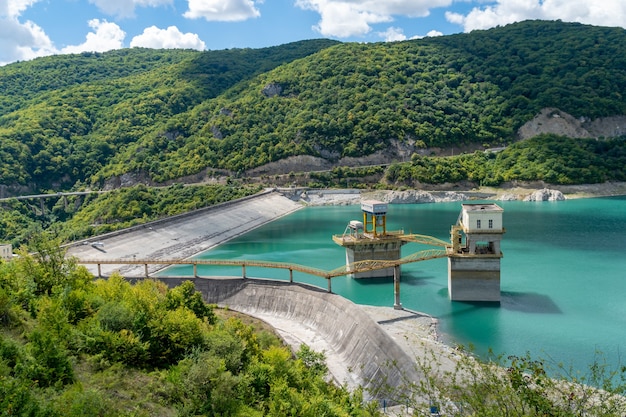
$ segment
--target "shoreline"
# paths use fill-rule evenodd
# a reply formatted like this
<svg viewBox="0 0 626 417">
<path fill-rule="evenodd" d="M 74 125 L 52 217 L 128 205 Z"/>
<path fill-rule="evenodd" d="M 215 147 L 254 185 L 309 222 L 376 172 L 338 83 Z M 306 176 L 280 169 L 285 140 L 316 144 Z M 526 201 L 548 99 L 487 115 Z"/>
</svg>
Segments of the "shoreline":
<svg viewBox="0 0 626 417">
<path fill-rule="evenodd" d="M 513 183 L 498 187 L 491 187 L 483 186 L 475 188 L 463 188 L 459 186 L 447 184 L 431 189 L 375 190 L 347 189 L 280 188 L 275 190 L 285 196 L 306 206 L 345 205 L 358 205 L 362 200 L 369 199 L 379 200 L 391 204 L 415 204 L 477 200 L 514 201 L 559 201 L 571 199 L 613 197 L 626 195 L 626 182 L 608 182 L 600 184 L 562 185 L 548 185 L 541 183 Z"/>
</svg>

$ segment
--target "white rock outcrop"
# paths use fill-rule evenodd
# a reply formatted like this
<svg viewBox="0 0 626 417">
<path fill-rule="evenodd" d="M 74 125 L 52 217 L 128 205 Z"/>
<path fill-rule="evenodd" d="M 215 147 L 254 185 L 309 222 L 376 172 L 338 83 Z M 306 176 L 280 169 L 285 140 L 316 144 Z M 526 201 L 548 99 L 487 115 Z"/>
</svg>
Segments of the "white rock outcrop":
<svg viewBox="0 0 626 417">
<path fill-rule="evenodd" d="M 557 108 L 544 108 L 532 119 L 519 128 L 518 135 L 521 139 L 527 139 L 542 134 L 555 134 L 575 138 L 619 137 L 626 134 L 626 116 L 622 115 L 593 119 L 583 117 L 577 118 Z"/>
<path fill-rule="evenodd" d="M 545 189 L 538 190 L 529 195 L 525 197 L 523 201 L 560 201 L 565 200 L 565 197 L 561 191 L 557 190 L 550 189 L 544 188 Z"/>
<path fill-rule="evenodd" d="M 406 191 L 389 191 L 380 196 L 379 199 L 390 204 L 408 204 L 423 203 L 446 202 L 463 201 L 469 199 L 465 194 L 451 191 L 439 192 L 430 192 L 418 190 L 408 190 Z"/>
</svg>

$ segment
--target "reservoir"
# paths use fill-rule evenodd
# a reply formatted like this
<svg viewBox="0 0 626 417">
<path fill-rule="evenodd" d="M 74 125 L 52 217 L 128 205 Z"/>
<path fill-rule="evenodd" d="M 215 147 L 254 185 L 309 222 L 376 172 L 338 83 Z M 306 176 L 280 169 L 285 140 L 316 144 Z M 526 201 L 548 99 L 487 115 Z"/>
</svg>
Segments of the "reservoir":
<svg viewBox="0 0 626 417">
<path fill-rule="evenodd" d="M 497 354 L 522 355 L 528 352 L 534 357 L 585 372 L 598 353 L 615 369 L 626 350 L 626 196 L 617 197 L 569 200 L 557 202 L 497 202 L 504 210 L 503 223 L 506 230 L 502 242 L 501 284 L 502 298 L 501 304 L 452 302 L 447 297 L 447 258 L 419 262 L 402 266 L 401 301 L 405 308 L 425 312 L 439 319 L 438 333 L 446 343 L 473 347 L 476 354 L 486 358 L 490 349 Z M 266 225 L 198 256 L 203 259 L 246 259 L 295 263 L 330 270 L 345 264 L 345 250 L 330 239 L 333 234 L 342 234 L 350 220 L 363 220 L 359 205 L 343 206 L 308 207 Z M 456 221 L 461 209 L 461 202 L 448 203 L 389 205 L 386 229 L 429 235 L 448 241 L 450 228 Z M 393 279 L 355 279 L 340 276 L 332 280 L 332 291 L 357 303 L 381 306 L 394 306 Z M 247 267 L 246 276 L 289 280 L 289 271 Z M 199 275 L 242 275 L 241 267 L 198 266 Z M 325 279 L 294 272 L 294 280 L 327 288 Z M 168 268 L 168 275 L 192 275 L 191 267 Z M 403 247 L 402 256 L 430 247 L 411 243 Z M 342 320 L 330 316 L 328 320 Z"/>
</svg>

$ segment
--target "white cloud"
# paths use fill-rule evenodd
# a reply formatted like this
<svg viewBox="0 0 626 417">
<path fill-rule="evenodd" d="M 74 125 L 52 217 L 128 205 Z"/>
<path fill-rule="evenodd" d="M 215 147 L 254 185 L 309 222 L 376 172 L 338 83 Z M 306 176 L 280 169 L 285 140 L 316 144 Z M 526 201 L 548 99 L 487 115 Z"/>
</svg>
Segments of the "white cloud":
<svg viewBox="0 0 626 417">
<path fill-rule="evenodd" d="M 97 52 L 103 52 L 122 48 L 124 39 L 126 34 L 117 24 L 109 22 L 105 20 L 101 21 L 98 19 L 92 19 L 87 23 L 94 31 L 87 34 L 85 42 L 78 45 L 67 46 L 60 51 L 62 53 Z"/>
<path fill-rule="evenodd" d="M 89 0 L 89 3 L 95 4 L 98 9 L 104 13 L 121 18 L 134 17 L 134 12 L 136 7 L 158 7 L 173 4 L 173 0 Z M 20 0 L 24 2 L 29 0 Z"/>
<path fill-rule="evenodd" d="M 41 0 L 0 0 L 0 16 L 15 17 L 19 16 L 22 12 L 26 10 L 36 3 Z"/>
<path fill-rule="evenodd" d="M 415 35 L 408 38 L 403 32 L 401 28 L 394 27 L 390 27 L 384 32 L 379 32 L 378 35 L 382 37 L 387 42 L 399 41 L 403 41 L 407 39 L 422 39 L 426 37 L 432 37 L 443 36 L 442 32 L 435 30 L 431 30 L 425 35 Z"/>
<path fill-rule="evenodd" d="M 227 22 L 242 21 L 261 16 L 255 4 L 261 4 L 263 1 L 245 0 L 188 0 L 189 10 L 182 16 L 192 19 L 203 18 L 209 21 L 225 21 Z"/>
<path fill-rule="evenodd" d="M 321 15 L 321 21 L 313 28 L 325 36 L 329 36 L 346 37 L 358 35 L 363 35 L 371 31 L 371 24 L 392 21 L 391 16 L 382 14 L 372 13 L 366 10 L 360 10 L 351 4 L 340 2 L 328 2 L 319 11 Z"/>
<path fill-rule="evenodd" d="M 400 28 L 394 27 L 390 27 L 384 32 L 380 32 L 379 34 L 386 42 L 401 41 L 406 40 L 407 38 L 405 34 L 404 36 L 403 30 Z"/>
<path fill-rule="evenodd" d="M 321 19 L 314 29 L 325 36 L 346 37 L 363 35 L 371 31 L 373 24 L 393 21 L 393 16 L 422 17 L 428 16 L 432 8 L 449 6 L 453 0 L 387 0 L 383 1 L 377 0 L 296 0 L 296 6 L 306 10 L 312 10 L 320 14 Z"/>
<path fill-rule="evenodd" d="M 188 49 L 205 50 L 205 43 L 201 40 L 197 34 L 189 33 L 182 33 L 176 26 L 171 26 L 166 29 L 160 29 L 154 26 L 145 29 L 142 34 L 134 37 L 131 41 L 130 47 L 142 47 L 158 49 L 164 48 L 169 49 L 177 48 L 184 49 Z"/>
<path fill-rule="evenodd" d="M 36 0 L 0 0 L 0 66 L 18 60 L 27 60 L 54 53 L 53 44 L 42 28 L 30 21 L 20 22 L 19 20 L 20 14 L 38 1 Z"/>
<path fill-rule="evenodd" d="M 626 2 L 621 0 L 565 0 L 497 0 L 494 4 L 483 7 L 475 7 L 466 15 L 455 13 L 446 13 L 447 20 L 463 26 L 466 32 L 476 29 L 484 29 L 529 19 L 559 20 L 604 26 L 626 27 Z"/>
<path fill-rule="evenodd" d="M 436 30 L 432 30 L 427 33 L 426 37 L 435 37 L 442 36 L 445 35 L 441 32 Z"/>
</svg>

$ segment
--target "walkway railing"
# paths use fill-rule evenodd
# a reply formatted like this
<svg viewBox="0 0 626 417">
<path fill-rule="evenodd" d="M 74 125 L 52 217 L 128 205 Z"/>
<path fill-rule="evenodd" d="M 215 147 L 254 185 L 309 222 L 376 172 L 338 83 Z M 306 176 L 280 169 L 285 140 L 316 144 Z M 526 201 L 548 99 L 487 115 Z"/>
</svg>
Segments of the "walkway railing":
<svg viewBox="0 0 626 417">
<path fill-rule="evenodd" d="M 193 278 L 200 278 L 197 265 L 238 266 L 242 267 L 242 278 L 246 278 L 246 267 L 256 267 L 289 270 L 289 281 L 293 283 L 293 272 L 296 271 L 326 279 L 328 292 L 332 292 L 331 282 L 333 278 L 350 274 L 394 267 L 409 263 L 445 257 L 447 251 L 438 249 L 430 249 L 414 253 L 408 256 L 395 260 L 369 260 L 361 261 L 342 266 L 329 271 L 299 264 L 256 260 L 228 260 L 206 259 L 164 259 L 160 260 L 150 259 L 109 259 L 77 260 L 77 264 L 90 265 L 98 265 L 98 277 L 103 277 L 101 265 L 144 265 L 145 278 L 150 278 L 149 265 L 160 265 L 164 266 L 179 265 L 188 265 L 193 266 Z"/>
</svg>

